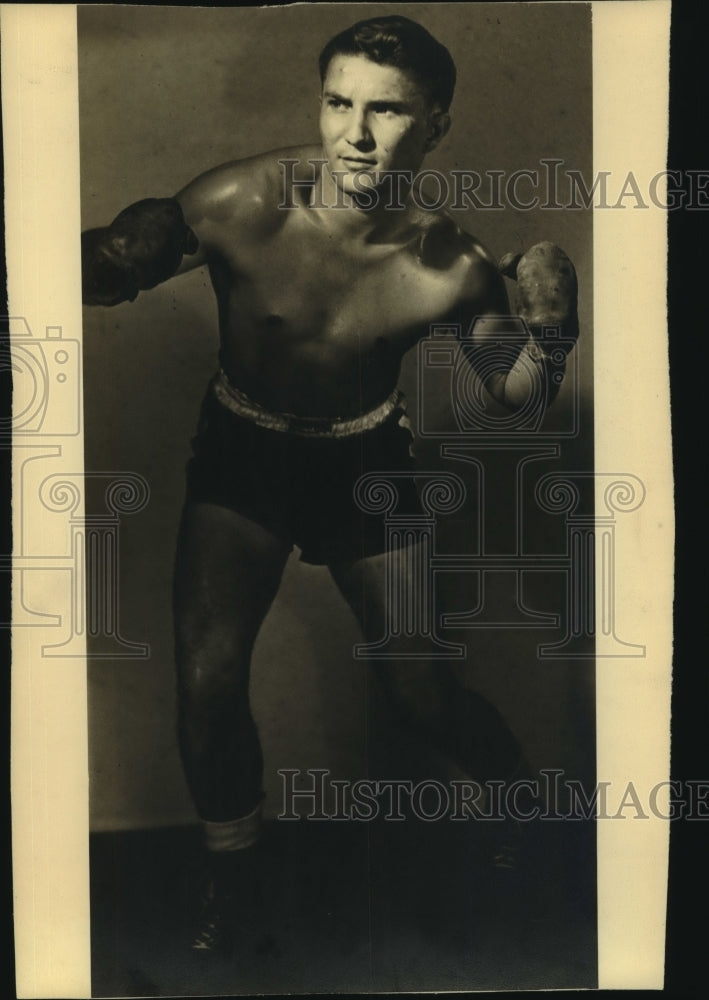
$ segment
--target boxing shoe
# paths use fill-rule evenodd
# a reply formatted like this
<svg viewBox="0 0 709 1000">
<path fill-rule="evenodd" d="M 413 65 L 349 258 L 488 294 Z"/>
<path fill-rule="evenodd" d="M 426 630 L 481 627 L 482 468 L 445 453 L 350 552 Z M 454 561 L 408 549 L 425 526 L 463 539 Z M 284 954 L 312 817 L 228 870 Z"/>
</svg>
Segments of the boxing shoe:
<svg viewBox="0 0 709 1000">
<path fill-rule="evenodd" d="M 523 757 L 507 780 L 505 787 L 504 806 L 500 806 L 501 818 L 490 821 L 488 825 L 487 852 L 489 867 L 494 873 L 509 874 L 518 872 L 522 867 L 529 848 L 531 830 L 535 817 L 539 816 L 542 806 L 537 782 L 531 778 L 532 770 Z"/>
<path fill-rule="evenodd" d="M 519 820 L 506 816 L 496 827 L 494 834 L 490 839 L 489 852 L 489 866 L 493 872 L 501 874 L 512 874 L 518 872 L 522 865 L 525 842 L 525 833 L 524 828 Z"/>
<path fill-rule="evenodd" d="M 248 924 L 255 907 L 259 879 L 257 857 L 259 845 L 255 844 L 243 850 L 217 852 L 207 851 L 201 879 L 196 918 L 191 931 L 190 946 L 192 953 L 198 954 L 230 956 L 233 952 L 240 934 Z"/>
<path fill-rule="evenodd" d="M 189 946 L 194 954 L 229 955 L 233 952 L 235 932 L 234 907 L 234 887 L 224 873 L 219 871 L 220 866 L 211 862 L 206 867 L 202 877 L 202 883 L 199 894 L 196 920 L 191 928 Z"/>
</svg>

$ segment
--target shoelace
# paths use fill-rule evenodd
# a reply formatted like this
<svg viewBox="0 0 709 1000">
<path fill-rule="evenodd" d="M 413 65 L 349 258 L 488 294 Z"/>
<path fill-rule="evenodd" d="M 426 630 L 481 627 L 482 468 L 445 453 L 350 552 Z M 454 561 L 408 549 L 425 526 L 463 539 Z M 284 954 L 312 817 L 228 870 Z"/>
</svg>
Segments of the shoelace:
<svg viewBox="0 0 709 1000">
<path fill-rule="evenodd" d="M 508 822 L 503 833 L 495 845 L 495 850 L 492 859 L 492 865 L 497 870 L 513 870 L 518 867 L 521 844 L 521 831 L 517 823 L 510 826 Z"/>
<path fill-rule="evenodd" d="M 220 922 L 218 918 L 213 918 L 205 921 L 200 928 L 191 946 L 194 951 L 212 951 L 216 949 L 219 943 L 220 931 Z"/>
<path fill-rule="evenodd" d="M 217 906 L 215 888 L 211 880 L 205 885 L 200 902 L 200 910 L 199 927 L 191 946 L 192 950 L 199 951 L 215 951 L 219 945 L 222 929 L 222 915 Z"/>
</svg>

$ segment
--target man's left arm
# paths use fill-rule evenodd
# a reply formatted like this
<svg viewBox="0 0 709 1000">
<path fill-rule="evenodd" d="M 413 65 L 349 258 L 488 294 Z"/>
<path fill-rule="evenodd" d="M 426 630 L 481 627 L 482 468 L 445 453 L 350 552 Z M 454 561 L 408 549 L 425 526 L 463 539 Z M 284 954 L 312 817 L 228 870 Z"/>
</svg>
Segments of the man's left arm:
<svg viewBox="0 0 709 1000">
<path fill-rule="evenodd" d="M 474 367 L 490 395 L 509 410 L 518 410 L 528 402 L 532 394 L 542 393 L 547 406 L 553 401 L 563 380 L 568 352 L 572 349 L 578 336 L 577 297 L 577 281 L 574 266 L 564 252 L 553 243 L 534 244 L 524 255 L 504 255 L 497 274 L 486 261 L 487 274 L 476 303 L 471 301 L 468 307 L 476 316 L 461 347 L 469 363 Z M 510 312 L 502 274 L 517 280 L 517 296 L 514 311 Z"/>
</svg>

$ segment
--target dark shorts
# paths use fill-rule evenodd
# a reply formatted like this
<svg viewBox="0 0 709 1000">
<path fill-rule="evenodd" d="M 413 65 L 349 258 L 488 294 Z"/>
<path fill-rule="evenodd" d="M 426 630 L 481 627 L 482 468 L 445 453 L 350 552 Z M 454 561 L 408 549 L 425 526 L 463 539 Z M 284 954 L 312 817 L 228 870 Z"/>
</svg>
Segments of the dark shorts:
<svg viewBox="0 0 709 1000">
<path fill-rule="evenodd" d="M 365 432 L 341 438 L 313 437 L 266 429 L 228 410 L 209 391 L 202 406 L 197 436 L 192 441 L 193 456 L 187 465 L 187 501 L 215 504 L 233 510 L 301 549 L 301 560 L 314 564 L 327 564 L 345 560 L 354 560 L 385 551 L 384 514 L 364 513 L 355 502 L 354 487 L 360 476 L 372 472 L 408 473 L 397 478 L 397 514 L 420 514 L 422 510 L 413 475 L 416 465 L 410 449 L 413 439 L 402 408 L 397 408 L 381 425 Z"/>
</svg>

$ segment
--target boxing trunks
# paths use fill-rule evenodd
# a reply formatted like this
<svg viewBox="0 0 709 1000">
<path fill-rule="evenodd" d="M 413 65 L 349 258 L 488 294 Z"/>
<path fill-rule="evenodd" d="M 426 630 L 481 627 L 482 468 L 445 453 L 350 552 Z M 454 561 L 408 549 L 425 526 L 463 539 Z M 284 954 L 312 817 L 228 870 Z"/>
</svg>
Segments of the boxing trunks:
<svg viewBox="0 0 709 1000">
<path fill-rule="evenodd" d="M 211 382 L 202 405 L 197 435 L 192 442 L 193 455 L 187 466 L 187 501 L 221 505 L 255 522 L 301 550 L 301 561 L 317 565 L 358 559 L 385 551 L 383 515 L 363 512 L 355 501 L 354 490 L 359 477 L 374 472 L 414 473 L 416 463 L 411 450 L 413 438 L 407 418 L 404 397 L 398 390 L 376 409 L 351 420 L 309 418 L 269 412 L 243 394 L 220 372 Z M 422 510 L 412 475 L 397 477 L 397 514 L 419 514 Z"/>
</svg>

